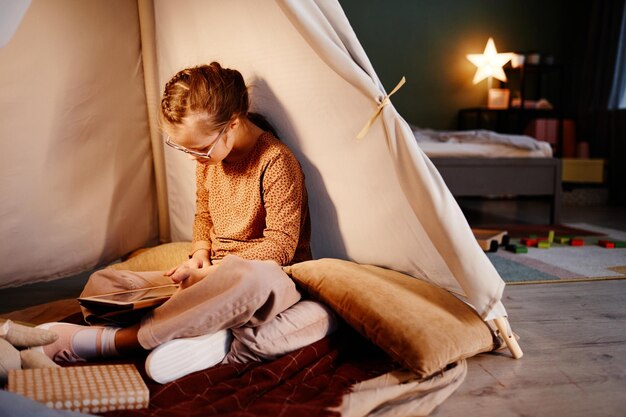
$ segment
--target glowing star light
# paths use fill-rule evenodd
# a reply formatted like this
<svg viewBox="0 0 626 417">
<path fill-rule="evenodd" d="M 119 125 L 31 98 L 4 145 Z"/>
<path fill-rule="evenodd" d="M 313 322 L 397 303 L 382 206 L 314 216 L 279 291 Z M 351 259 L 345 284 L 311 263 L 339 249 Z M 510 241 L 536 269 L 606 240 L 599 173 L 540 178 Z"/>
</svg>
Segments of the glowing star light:
<svg viewBox="0 0 626 417">
<path fill-rule="evenodd" d="M 473 83 L 476 84 L 488 77 L 493 77 L 504 82 L 507 80 L 504 71 L 502 67 L 511 59 L 512 55 L 511 53 L 499 53 L 497 52 L 493 38 L 489 37 L 483 54 L 467 54 L 466 57 L 470 61 L 478 68 L 473 79 Z"/>
</svg>

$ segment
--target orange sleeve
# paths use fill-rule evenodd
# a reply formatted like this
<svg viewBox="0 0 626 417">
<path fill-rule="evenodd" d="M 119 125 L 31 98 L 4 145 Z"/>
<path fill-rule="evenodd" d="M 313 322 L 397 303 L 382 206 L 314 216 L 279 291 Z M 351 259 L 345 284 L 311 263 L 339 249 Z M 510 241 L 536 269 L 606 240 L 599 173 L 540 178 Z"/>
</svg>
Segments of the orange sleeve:
<svg viewBox="0 0 626 417">
<path fill-rule="evenodd" d="M 190 256 L 198 250 L 202 249 L 211 250 L 210 231 L 213 225 L 209 211 L 208 202 L 208 190 L 206 186 L 207 166 L 206 164 L 197 163 L 196 170 L 196 206 L 192 236 L 192 248 Z"/>
</svg>

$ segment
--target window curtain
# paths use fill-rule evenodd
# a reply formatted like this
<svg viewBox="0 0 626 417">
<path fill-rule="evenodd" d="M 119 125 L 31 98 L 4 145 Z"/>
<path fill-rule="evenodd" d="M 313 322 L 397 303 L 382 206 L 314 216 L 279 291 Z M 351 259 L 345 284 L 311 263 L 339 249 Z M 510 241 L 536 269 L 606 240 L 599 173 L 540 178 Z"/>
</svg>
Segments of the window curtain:
<svg viewBox="0 0 626 417">
<path fill-rule="evenodd" d="M 616 61 L 612 86 L 611 93 L 609 100 L 609 110 L 626 109 L 626 7 L 624 7 L 622 13 L 622 18 L 620 32 L 618 39 L 618 45 L 616 57 Z"/>
<path fill-rule="evenodd" d="M 579 99 L 577 117 L 580 138 L 589 141 L 591 156 L 606 159 L 608 163 L 608 182 L 610 201 L 614 204 L 626 204 L 626 135 L 626 109 L 609 109 L 609 101 L 614 83 L 615 69 L 617 64 L 625 1 L 621 0 L 608 0 L 606 1 L 589 2 L 589 11 L 590 21 L 588 30 L 580 83 L 582 87 Z M 623 81 L 624 74 L 618 74 L 618 84 Z"/>
</svg>

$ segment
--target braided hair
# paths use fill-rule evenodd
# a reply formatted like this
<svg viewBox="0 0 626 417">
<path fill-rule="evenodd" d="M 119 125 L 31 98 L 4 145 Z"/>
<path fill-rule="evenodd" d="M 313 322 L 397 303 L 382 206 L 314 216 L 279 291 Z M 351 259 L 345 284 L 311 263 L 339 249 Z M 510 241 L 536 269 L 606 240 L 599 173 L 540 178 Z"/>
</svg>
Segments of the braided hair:
<svg viewBox="0 0 626 417">
<path fill-rule="evenodd" d="M 249 103 L 248 91 L 242 75 L 236 70 L 221 67 L 219 63 L 213 62 L 208 65 L 202 65 L 185 69 L 178 72 L 166 83 L 161 104 L 161 115 L 160 120 L 162 124 L 175 126 L 181 124 L 186 117 L 194 113 L 205 112 L 209 117 L 209 122 L 214 127 L 226 124 L 235 117 L 248 115 Z"/>
</svg>

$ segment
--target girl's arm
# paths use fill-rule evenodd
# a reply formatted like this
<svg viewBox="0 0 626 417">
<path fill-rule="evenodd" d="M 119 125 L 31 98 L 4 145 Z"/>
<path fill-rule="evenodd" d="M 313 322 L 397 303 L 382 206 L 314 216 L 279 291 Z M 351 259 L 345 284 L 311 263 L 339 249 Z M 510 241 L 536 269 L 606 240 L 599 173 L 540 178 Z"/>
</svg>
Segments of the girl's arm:
<svg viewBox="0 0 626 417">
<path fill-rule="evenodd" d="M 210 231 L 213 225 L 209 211 L 208 202 L 208 192 L 205 184 L 206 180 L 206 172 L 208 165 L 197 163 L 196 170 L 196 208 L 193 227 L 192 240 L 192 247 L 190 257 L 196 258 L 204 262 L 210 263 L 210 252 L 211 248 Z"/>
</svg>

